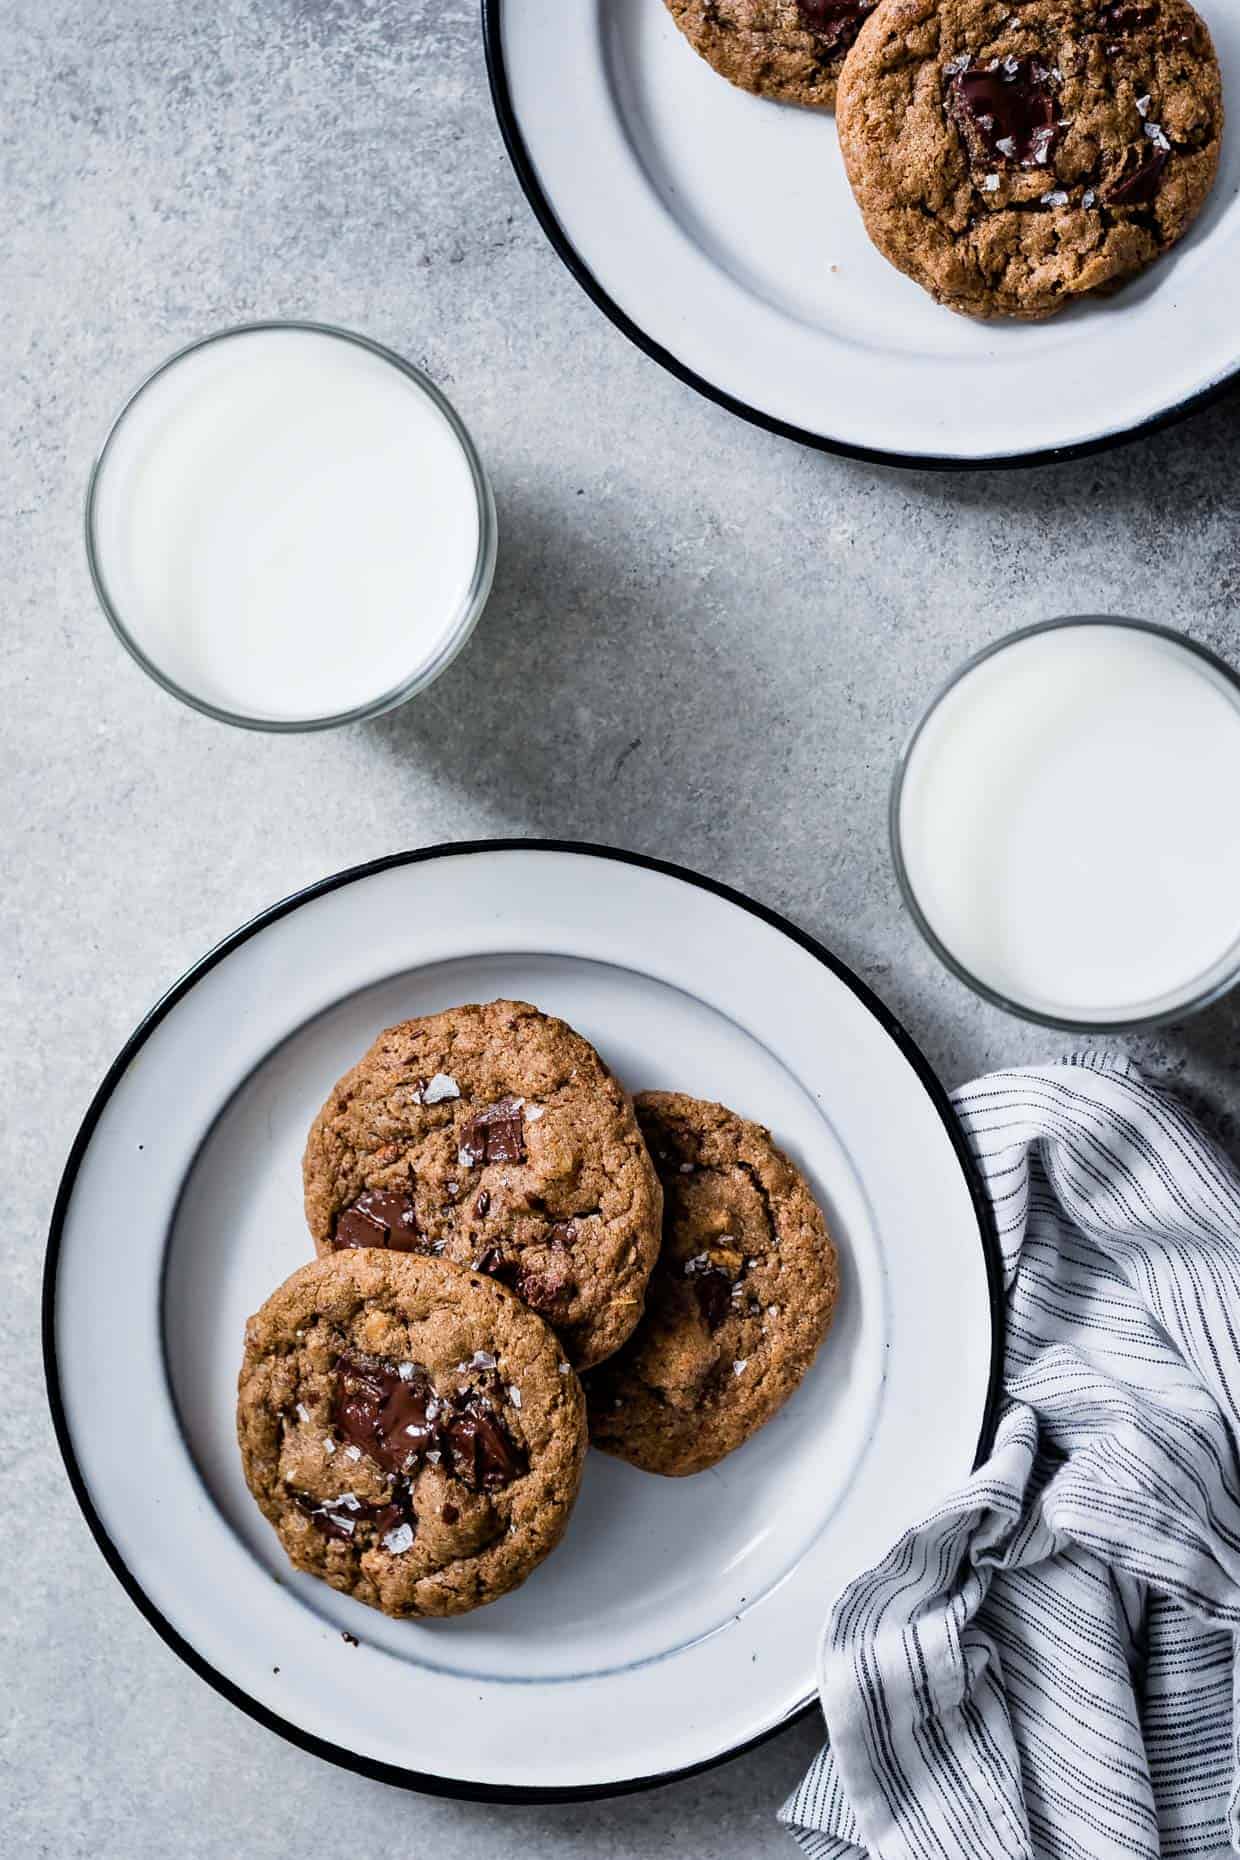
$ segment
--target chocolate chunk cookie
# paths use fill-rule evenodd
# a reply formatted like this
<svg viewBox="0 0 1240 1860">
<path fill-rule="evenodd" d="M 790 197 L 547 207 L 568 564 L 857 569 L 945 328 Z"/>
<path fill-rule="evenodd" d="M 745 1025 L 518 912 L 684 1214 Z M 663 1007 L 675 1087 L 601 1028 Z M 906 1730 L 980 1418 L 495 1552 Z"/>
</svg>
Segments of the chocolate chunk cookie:
<svg viewBox="0 0 1240 1860">
<path fill-rule="evenodd" d="M 1185 0 L 1021 0 L 883 0 L 858 37 L 841 81 L 837 106 L 841 149 L 870 236 L 888 259 L 951 308 L 978 317 L 1045 318 L 1085 294 L 1110 291 L 1143 270 L 1179 240 L 1199 214 L 1216 175 L 1223 121 L 1220 73 L 1207 28 Z"/>
<path fill-rule="evenodd" d="M 586 1450 L 584 1402 L 578 1382 L 548 1327 L 494 1280 L 427 1257 L 372 1250 L 346 1251 L 313 1261 L 294 1274 L 248 1323 L 236 1422 L 247 1484 L 294 1565 L 361 1601 L 396 1617 L 453 1615 L 478 1607 L 516 1588 L 559 1541 L 576 1497 Z"/>
<path fill-rule="evenodd" d="M 319 1252 L 367 1247 L 432 1253 L 498 1278 L 557 1329 L 575 1366 L 597 1362 L 619 1347 L 636 1324 L 659 1243 L 661 1193 L 628 1099 L 590 1044 L 567 1025 L 522 1002 L 500 1001 L 454 1009 L 389 1028 L 335 1088 L 311 1130 L 304 1161 L 305 1207 Z"/>
<path fill-rule="evenodd" d="M 719 1105 L 672 1093 L 647 1093 L 637 1098 L 637 1115 L 665 1189 L 664 1240 L 639 1328 L 621 1353 L 585 1379 L 592 1442 L 648 1471 L 671 1475 L 695 1473 L 716 1463 L 761 1427 L 796 1389 L 818 1351 L 832 1318 L 838 1290 L 837 1255 L 806 1182 L 764 1129 Z"/>
<path fill-rule="evenodd" d="M 674 19 L 696 51 L 716 70 L 739 87 L 761 95 L 810 106 L 831 106 L 835 101 L 837 82 L 848 52 L 878 0 L 665 0 Z"/>
</svg>

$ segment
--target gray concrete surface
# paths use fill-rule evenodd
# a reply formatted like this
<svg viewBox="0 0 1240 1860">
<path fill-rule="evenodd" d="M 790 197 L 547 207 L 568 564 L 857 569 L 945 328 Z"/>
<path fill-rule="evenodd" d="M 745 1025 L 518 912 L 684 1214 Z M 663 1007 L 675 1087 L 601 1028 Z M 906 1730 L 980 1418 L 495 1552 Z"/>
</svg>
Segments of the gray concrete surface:
<svg viewBox="0 0 1240 1860">
<path fill-rule="evenodd" d="M 528 833 L 586 837 L 656 852 L 741 886 L 833 944 L 903 1016 L 947 1081 L 1066 1046 L 972 1000 L 925 952 L 900 907 L 883 840 L 892 755 L 923 697 L 961 656 L 1004 629 L 1063 610 L 1121 610 L 1171 621 L 1239 660 L 1236 400 L 1177 430 L 1084 464 L 1012 475 L 905 475 L 817 456 L 738 424 L 658 371 L 598 315 L 551 254 L 509 172 L 488 104 L 473 0 L 236 0 L 201 9 L 152 0 L 0 0 L 0 576 L 4 873 L 0 1040 L 4 1070 L 0 1441 L 3 1445 L 0 1748 L 4 1853 L 115 1860 L 350 1853 L 739 1857 L 791 1851 L 770 1815 L 813 1749 L 811 1724 L 706 1778 L 620 1804 L 514 1812 L 412 1798 L 326 1767 L 252 1726 L 179 1665 L 141 1621 L 93 1549 L 62 1477 L 44 1410 L 37 1337 L 42 1238 L 63 1157 L 97 1078 L 145 1007 L 205 948 L 267 902 L 341 866 L 397 848 L 464 836 Z M 259 314 L 315 315 L 363 328 L 424 364 L 461 406 L 493 471 L 504 538 L 494 598 L 472 646 L 432 693 L 381 723 L 299 740 L 248 735 L 211 724 L 165 698 L 121 653 L 93 605 L 79 534 L 89 458 L 122 394 L 168 350 L 204 330 Z M 1234 1136 L 1237 1005 L 1227 1005 L 1136 1047 Z"/>
</svg>

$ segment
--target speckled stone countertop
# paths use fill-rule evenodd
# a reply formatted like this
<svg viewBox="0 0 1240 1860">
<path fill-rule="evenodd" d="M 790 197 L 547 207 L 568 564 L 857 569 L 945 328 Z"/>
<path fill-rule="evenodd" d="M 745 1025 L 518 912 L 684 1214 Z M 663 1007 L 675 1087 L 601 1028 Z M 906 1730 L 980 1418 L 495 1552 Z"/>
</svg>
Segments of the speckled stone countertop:
<svg viewBox="0 0 1240 1860">
<path fill-rule="evenodd" d="M 750 892 L 834 946 L 901 1015 L 947 1082 L 1069 1045 L 977 1003 L 925 950 L 900 905 L 884 842 L 887 786 L 895 750 L 926 696 L 964 655 L 1004 630 L 1062 611 L 1122 611 L 1167 620 L 1240 661 L 1237 400 L 1170 432 L 1096 459 L 1032 473 L 930 476 L 877 470 L 805 451 L 739 423 L 660 372 L 596 312 L 551 253 L 510 173 L 491 114 L 473 0 L 226 0 L 205 10 L 149 0 L 0 0 L 0 303 L 0 564 L 3 570 L 4 1128 L 0 1434 L 5 1472 L 0 1731 L 5 1852 L 65 1860 L 228 1860 L 308 1854 L 690 1856 L 698 1860 L 791 1852 L 771 1815 L 817 1742 L 808 1722 L 733 1765 L 661 1792 L 596 1806 L 512 1811 L 416 1798 L 332 1769 L 251 1725 L 183 1668 L 140 1619 L 92 1546 L 62 1476 L 46 1418 L 38 1351 L 39 1280 L 48 1212 L 65 1151 L 105 1064 L 152 1000 L 206 947 L 273 899 L 341 866 L 420 842 L 523 832 L 602 840 L 679 860 Z M 285 313 L 362 328 L 425 366 L 459 404 L 493 473 L 503 539 L 494 596 L 472 645 L 430 693 L 382 721 L 319 736 L 276 738 L 228 730 L 177 706 L 130 664 L 95 609 L 80 539 L 84 477 L 111 414 L 140 375 L 182 341 L 231 321 Z M 1229 1139 L 1235 1136 L 1236 1000 L 1134 1047 L 1146 1065 L 1182 1086 Z"/>
</svg>

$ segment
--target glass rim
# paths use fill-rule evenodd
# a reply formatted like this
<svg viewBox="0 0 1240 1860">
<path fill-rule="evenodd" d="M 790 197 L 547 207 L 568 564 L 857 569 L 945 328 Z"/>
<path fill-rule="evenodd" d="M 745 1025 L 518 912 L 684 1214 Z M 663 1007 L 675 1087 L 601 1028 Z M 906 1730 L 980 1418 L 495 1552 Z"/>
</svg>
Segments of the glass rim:
<svg viewBox="0 0 1240 1860">
<path fill-rule="evenodd" d="M 376 340 L 341 325 L 306 319 L 268 318 L 222 327 L 181 346 L 148 372 L 129 393 L 110 422 L 92 464 L 87 485 L 84 514 L 86 556 L 95 596 L 115 636 L 138 666 L 163 690 L 195 711 L 222 723 L 253 731 L 283 734 L 309 733 L 372 719 L 400 706 L 438 678 L 467 643 L 489 598 L 496 562 L 498 530 L 494 499 L 477 447 L 456 409 L 435 382 L 412 362 Z M 128 416 L 148 389 L 192 354 L 235 337 L 273 331 L 293 331 L 334 338 L 358 346 L 391 365 L 423 392 L 446 420 L 464 455 L 475 492 L 479 525 L 478 550 L 470 583 L 455 619 L 429 662 L 383 693 L 345 711 L 303 718 L 271 718 L 232 710 L 186 688 L 163 669 L 144 650 L 126 624 L 104 577 L 95 521 L 99 489 L 114 442 Z"/>
<path fill-rule="evenodd" d="M 1170 642 L 1206 664 L 1230 686 L 1240 706 L 1240 673 L 1218 654 L 1180 630 L 1159 623 L 1127 616 L 1091 614 L 1053 617 L 1003 634 L 961 662 L 933 694 L 904 740 L 895 762 L 888 800 L 888 832 L 891 857 L 902 900 L 925 943 L 946 969 L 980 998 L 1025 1021 L 1057 1031 L 1078 1034 L 1142 1032 L 1166 1026 L 1198 1012 L 1225 996 L 1240 980 L 1240 937 L 1192 991 L 1146 1012 L 1088 1019 L 1057 1015 L 1018 1001 L 980 979 L 956 956 L 933 928 L 920 904 L 904 857 L 900 814 L 905 782 L 911 760 L 925 729 L 942 704 L 969 675 L 998 653 L 1042 633 L 1093 626 L 1120 628 L 1146 633 Z"/>
</svg>

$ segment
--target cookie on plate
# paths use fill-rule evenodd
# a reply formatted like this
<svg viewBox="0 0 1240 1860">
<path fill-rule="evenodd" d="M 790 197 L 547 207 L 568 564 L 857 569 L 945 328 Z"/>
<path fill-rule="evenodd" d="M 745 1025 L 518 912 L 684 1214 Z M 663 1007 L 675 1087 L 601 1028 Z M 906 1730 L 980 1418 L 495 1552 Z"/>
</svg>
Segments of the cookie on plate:
<svg viewBox="0 0 1240 1860">
<path fill-rule="evenodd" d="M 837 1258 L 823 1218 L 804 1179 L 763 1128 L 716 1104 L 673 1093 L 639 1095 L 637 1115 L 665 1189 L 664 1243 L 650 1285 L 644 1319 L 624 1350 L 585 1379 L 592 1443 L 648 1471 L 679 1476 L 700 1471 L 722 1459 L 765 1423 L 796 1389 L 819 1349 L 832 1318 L 838 1291 Z"/>
<path fill-rule="evenodd" d="M 976 317 L 1045 318 L 1086 294 L 1111 291 L 1146 268 L 1185 234 L 1206 201 L 1217 170 L 1223 119 L 1220 73 L 1209 32 L 1185 0 L 1021 0 L 884 0 L 860 33 L 841 80 L 837 105 L 841 150 L 870 238 L 891 262 L 949 307 Z"/>
<path fill-rule="evenodd" d="M 674 18 L 691 45 L 713 68 L 737 86 L 757 94 L 803 105 L 831 107 L 835 100 L 837 82 L 847 54 L 877 0 L 665 0 Z"/>
<path fill-rule="evenodd" d="M 318 1252 L 366 1247 L 434 1253 L 503 1281 L 557 1330 L 575 1367 L 596 1363 L 620 1346 L 641 1315 L 645 1286 L 659 1246 L 661 1193 L 628 1098 L 589 1043 L 566 1024 L 524 1003 L 502 1000 L 452 1009 L 388 1028 L 335 1088 L 313 1125 L 304 1158 L 305 1211 Z"/>
<path fill-rule="evenodd" d="M 396 1617 L 454 1615 L 480 1606 L 514 1589 L 557 1544 L 576 1498 L 587 1444 L 581 1388 L 548 1327 L 496 1282 L 431 1258 L 371 1250 L 343 1252 L 308 1263 L 279 1288 L 247 1325 L 236 1423 L 247 1484 L 294 1565 L 367 1604 Z"/>
</svg>

